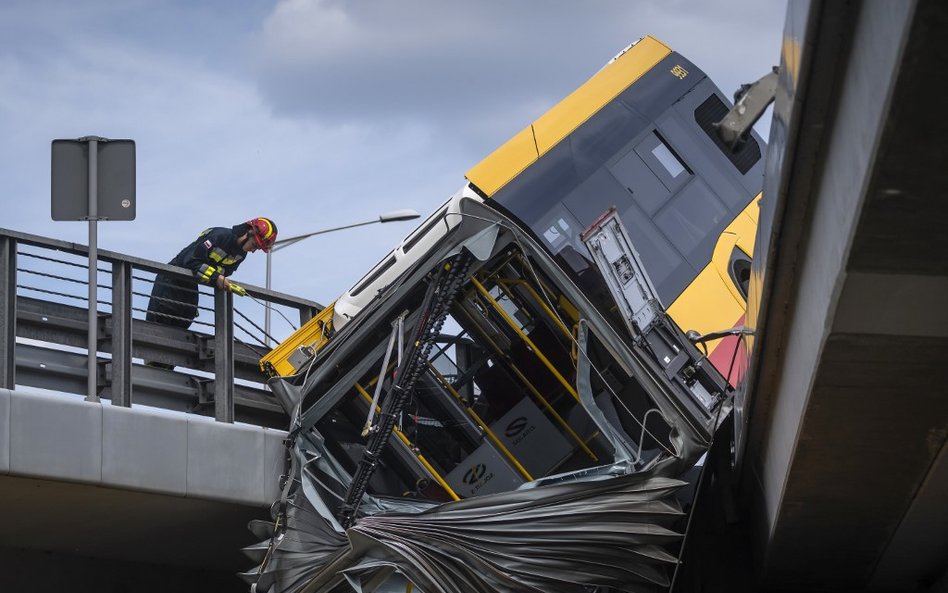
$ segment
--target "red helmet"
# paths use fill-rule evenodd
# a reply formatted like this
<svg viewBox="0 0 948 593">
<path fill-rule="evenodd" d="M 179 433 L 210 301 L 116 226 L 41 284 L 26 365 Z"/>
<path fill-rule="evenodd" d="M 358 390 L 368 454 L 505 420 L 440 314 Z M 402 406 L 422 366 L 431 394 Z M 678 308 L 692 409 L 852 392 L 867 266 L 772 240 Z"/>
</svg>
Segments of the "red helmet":
<svg viewBox="0 0 948 593">
<path fill-rule="evenodd" d="M 270 249 L 277 240 L 277 230 L 276 226 L 269 218 L 259 217 L 250 220 L 246 223 L 249 225 L 257 244 L 259 248 L 265 252 L 269 252 Z"/>
</svg>

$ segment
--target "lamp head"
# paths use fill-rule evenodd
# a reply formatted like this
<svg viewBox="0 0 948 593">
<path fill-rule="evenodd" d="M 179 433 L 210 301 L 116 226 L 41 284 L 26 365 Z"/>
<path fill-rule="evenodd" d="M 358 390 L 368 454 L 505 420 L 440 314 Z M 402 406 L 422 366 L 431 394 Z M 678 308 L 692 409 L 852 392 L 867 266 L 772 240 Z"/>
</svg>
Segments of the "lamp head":
<svg viewBox="0 0 948 593">
<path fill-rule="evenodd" d="M 421 216 L 419 213 L 412 209 L 401 209 L 385 213 L 379 216 L 379 222 L 383 223 L 397 221 L 403 221 L 415 219 Z"/>
</svg>

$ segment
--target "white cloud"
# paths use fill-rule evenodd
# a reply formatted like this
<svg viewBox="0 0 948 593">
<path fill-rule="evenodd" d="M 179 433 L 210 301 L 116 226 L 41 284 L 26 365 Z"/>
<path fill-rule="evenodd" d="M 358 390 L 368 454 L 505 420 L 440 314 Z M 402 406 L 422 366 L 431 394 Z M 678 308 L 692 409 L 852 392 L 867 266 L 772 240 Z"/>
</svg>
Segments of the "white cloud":
<svg viewBox="0 0 948 593">
<path fill-rule="evenodd" d="M 465 171 L 590 76 L 620 49 L 643 34 L 655 34 L 704 69 L 727 94 L 777 62 L 784 2 L 630 2 L 626 0 L 510 2 L 286 0 L 270 3 L 111 2 L 15 1 L 0 3 L 0 156 L 5 228 L 84 243 L 88 235 L 85 223 L 53 223 L 49 218 L 49 140 L 94 134 L 137 141 L 138 219 L 133 222 L 99 224 L 99 247 L 165 262 L 198 231 L 209 225 L 229 225 L 259 214 L 273 217 L 284 237 L 367 218 L 395 208 L 414 208 L 425 215 L 461 185 Z M 356 280 L 410 229 L 411 223 L 373 226 L 309 240 L 274 257 L 274 288 L 327 302 Z M 239 281 L 263 285 L 263 257 L 254 255 L 238 272 Z"/>
<path fill-rule="evenodd" d="M 510 2 L 499 0 L 468 2 L 409 0 L 398 2 L 343 2 L 332 0 L 281 0 L 262 25 L 253 62 L 262 95 L 284 117 L 308 117 L 321 121 L 357 121 L 366 123 L 409 120 L 437 129 L 441 136 L 473 154 L 482 155 L 520 129 L 583 82 L 625 45 L 646 34 L 656 35 L 707 71 L 729 95 L 741 83 L 756 79 L 777 62 L 784 7 L 782 0 L 730 2 L 677 2 L 605 0 L 594 2 Z"/>
<path fill-rule="evenodd" d="M 289 62 L 309 59 L 314 56 L 335 55 L 352 47 L 364 36 L 349 16 L 341 7 L 322 0 L 289 0 L 279 2 L 263 24 L 263 37 L 264 51 L 282 61 Z"/>
</svg>

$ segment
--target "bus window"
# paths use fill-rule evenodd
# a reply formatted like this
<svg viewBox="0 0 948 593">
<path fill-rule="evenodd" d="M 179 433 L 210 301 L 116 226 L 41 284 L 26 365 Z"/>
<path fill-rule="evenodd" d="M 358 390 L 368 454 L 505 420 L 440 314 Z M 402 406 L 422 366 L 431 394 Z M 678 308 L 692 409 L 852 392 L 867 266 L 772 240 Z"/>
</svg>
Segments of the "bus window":
<svg viewBox="0 0 948 593">
<path fill-rule="evenodd" d="M 760 147 L 755 138 L 750 136 L 734 150 L 730 149 L 719 136 L 714 124 L 721 121 L 728 111 L 728 107 L 724 103 L 716 94 L 712 94 L 700 105 L 694 110 L 694 118 L 701 128 L 741 173 L 746 174 L 761 157 Z"/>
<path fill-rule="evenodd" d="M 652 153 L 665 168 L 672 177 L 676 178 L 686 170 L 680 161 L 670 150 L 666 144 L 662 141 L 659 145 L 652 149 Z"/>
<path fill-rule="evenodd" d="M 684 186 L 691 177 L 691 171 L 678 155 L 660 135 L 652 133 L 636 146 L 635 151 L 652 172 L 670 192 L 674 193 Z"/>
<path fill-rule="evenodd" d="M 549 245 L 553 253 L 558 252 L 564 245 L 570 241 L 572 234 L 570 225 L 563 217 L 559 217 L 553 224 L 549 225 L 547 229 L 542 232 L 543 236 Z"/>
<path fill-rule="evenodd" d="M 731 255 L 728 270 L 732 281 L 746 301 L 748 293 L 751 270 L 751 260 L 745 253 L 735 246 Z"/>
<path fill-rule="evenodd" d="M 350 296 L 354 297 L 359 295 L 363 290 L 377 280 L 396 263 L 396 259 L 394 253 L 390 253 L 388 257 L 384 262 L 380 264 L 355 287 L 350 293 Z"/>
</svg>

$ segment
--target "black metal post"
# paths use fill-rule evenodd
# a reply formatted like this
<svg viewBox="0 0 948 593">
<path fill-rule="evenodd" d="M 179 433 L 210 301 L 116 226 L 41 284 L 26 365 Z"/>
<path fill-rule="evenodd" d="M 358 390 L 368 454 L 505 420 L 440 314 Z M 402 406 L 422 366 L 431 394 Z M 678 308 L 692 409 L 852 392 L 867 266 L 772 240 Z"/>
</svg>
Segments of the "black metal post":
<svg viewBox="0 0 948 593">
<path fill-rule="evenodd" d="M 16 338 L 16 254 L 17 242 L 12 237 L 0 236 L 0 339 L 2 343 L 3 354 L 0 358 L 0 387 L 13 390 L 15 386 Z"/>
<path fill-rule="evenodd" d="M 311 307 L 302 306 L 299 308 L 300 320 L 300 326 L 304 325 L 310 321 L 318 314 L 319 310 L 315 309 Z"/>
<path fill-rule="evenodd" d="M 215 363 L 215 385 L 214 389 L 215 403 L 215 420 L 222 422 L 234 423 L 234 350 L 233 297 L 232 293 L 222 290 L 214 290 L 215 310 L 215 335 L 214 339 L 215 349 L 214 355 Z"/>
<path fill-rule="evenodd" d="M 131 407 L 132 391 L 132 379 L 131 375 L 132 361 L 132 266 L 128 262 L 112 261 L 112 334 L 111 338 L 112 354 L 112 404 L 125 407 Z"/>
<path fill-rule="evenodd" d="M 97 273 L 98 261 L 97 238 L 97 223 L 98 217 L 97 208 L 98 184 L 97 171 L 98 137 L 88 137 L 83 139 L 88 141 L 88 214 L 89 240 L 88 295 L 88 338 L 87 395 L 86 400 L 92 402 L 99 402 L 98 389 L 98 313 L 97 296 L 98 290 Z"/>
</svg>

